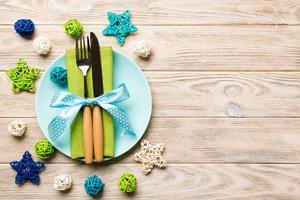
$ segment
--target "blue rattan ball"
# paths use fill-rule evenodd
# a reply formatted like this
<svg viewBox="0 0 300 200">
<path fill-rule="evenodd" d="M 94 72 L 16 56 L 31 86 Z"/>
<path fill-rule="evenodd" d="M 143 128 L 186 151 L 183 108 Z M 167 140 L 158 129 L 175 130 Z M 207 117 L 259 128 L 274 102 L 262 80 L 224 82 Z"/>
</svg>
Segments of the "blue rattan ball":
<svg viewBox="0 0 300 200">
<path fill-rule="evenodd" d="M 57 67 L 53 67 L 50 71 L 50 78 L 54 83 L 58 84 L 58 85 L 63 87 L 67 85 L 67 73 L 66 69 L 60 66 L 55 66 Z"/>
<path fill-rule="evenodd" d="M 100 196 L 103 190 L 105 185 L 104 183 L 98 176 L 94 175 L 92 176 L 90 176 L 86 179 L 84 184 L 84 188 L 87 194 L 92 197 L 96 197 Z"/>
<path fill-rule="evenodd" d="M 32 35 L 35 29 L 34 22 L 33 24 L 32 20 L 28 19 L 19 19 L 16 23 L 15 21 L 14 27 L 15 31 L 22 36 L 28 36 Z"/>
</svg>

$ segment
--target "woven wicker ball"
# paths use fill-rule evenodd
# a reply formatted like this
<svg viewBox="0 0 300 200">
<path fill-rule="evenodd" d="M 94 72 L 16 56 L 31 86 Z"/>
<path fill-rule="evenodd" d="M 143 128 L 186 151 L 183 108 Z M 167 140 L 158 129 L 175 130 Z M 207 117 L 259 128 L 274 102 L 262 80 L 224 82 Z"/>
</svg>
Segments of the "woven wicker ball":
<svg viewBox="0 0 300 200">
<path fill-rule="evenodd" d="M 134 49 L 134 53 L 138 56 L 142 57 L 143 58 L 148 58 L 146 57 L 150 56 L 151 52 L 151 47 L 147 41 L 140 41 L 136 43 Z"/>
<path fill-rule="evenodd" d="M 83 30 L 83 27 L 80 22 L 76 19 L 71 19 L 67 21 L 64 25 L 65 32 L 72 37 L 78 37 L 82 34 Z"/>
<path fill-rule="evenodd" d="M 86 179 L 84 184 L 84 188 L 87 194 L 92 197 L 99 197 L 101 194 L 103 190 L 105 185 L 104 183 L 98 176 L 94 175 L 92 176 L 90 176 Z"/>
<path fill-rule="evenodd" d="M 72 178 L 67 174 L 61 174 L 55 177 L 54 178 L 54 189 L 55 189 L 59 191 L 65 191 L 71 188 L 72 184 Z"/>
<path fill-rule="evenodd" d="M 45 159 L 43 160 L 47 159 L 52 156 L 55 150 L 54 146 L 47 140 L 46 139 L 42 139 L 42 140 L 37 141 L 35 145 L 35 149 L 36 155 L 41 159 Z"/>
<path fill-rule="evenodd" d="M 9 133 L 14 136 L 20 137 L 25 133 L 26 129 L 26 125 L 24 121 L 18 119 L 16 120 L 15 120 L 8 124 L 7 127 Z"/>
<path fill-rule="evenodd" d="M 129 173 L 125 173 L 120 177 L 119 182 L 119 188 L 122 192 L 131 193 L 135 191 L 137 186 L 137 182 L 136 178 L 133 174 Z"/>
<path fill-rule="evenodd" d="M 22 36 L 31 36 L 33 33 L 35 29 L 34 22 L 33 24 L 32 20 L 28 19 L 20 19 L 15 22 L 14 27 L 15 31 Z"/>
<path fill-rule="evenodd" d="M 60 86 L 62 86 L 62 87 L 67 85 L 67 73 L 66 69 L 60 66 L 55 66 L 57 67 L 53 67 L 50 71 L 50 77 L 51 81 L 52 81 Z"/>
<path fill-rule="evenodd" d="M 50 41 L 48 40 L 49 39 L 43 36 L 41 36 L 36 38 L 35 38 L 33 42 L 33 47 L 37 53 L 41 54 L 42 55 L 46 55 L 50 51 L 51 45 Z"/>
</svg>

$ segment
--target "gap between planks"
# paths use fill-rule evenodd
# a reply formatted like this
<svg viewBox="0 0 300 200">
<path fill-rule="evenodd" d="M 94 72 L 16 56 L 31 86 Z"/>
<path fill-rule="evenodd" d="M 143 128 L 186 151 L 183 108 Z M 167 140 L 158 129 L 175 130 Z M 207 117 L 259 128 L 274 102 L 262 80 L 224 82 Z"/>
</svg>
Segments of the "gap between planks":
<svg viewBox="0 0 300 200">
<path fill-rule="evenodd" d="M 263 27 L 265 26 L 272 27 L 276 26 L 276 27 L 280 26 L 284 26 L 286 27 L 291 26 L 295 27 L 300 26 L 300 24 L 283 24 L 285 23 L 279 24 L 257 24 L 259 23 L 253 24 L 242 23 L 232 24 L 219 24 L 215 23 L 217 24 L 134 24 L 140 27 L 154 27 L 152 26 L 159 27 L 166 27 L 164 26 L 171 27 L 177 27 L 175 26 L 184 27 L 226 27 L 245 26 L 249 27 L 254 26 L 259 26 Z M 47 24 L 35 23 L 35 26 L 60 26 L 64 24 L 57 23 L 51 23 Z M 108 24 L 108 21 L 106 24 L 98 23 L 84 23 L 83 26 L 85 25 L 88 26 L 104 26 Z M 15 24 L 5 24 L 1 23 L 0 26 L 4 26 L 11 27 Z"/>
<path fill-rule="evenodd" d="M 262 70 L 256 69 L 252 70 L 248 69 L 242 70 L 230 69 L 230 66 L 228 69 L 224 69 L 206 70 L 189 69 L 185 70 L 154 70 L 142 69 L 143 72 L 148 72 L 153 73 L 157 72 L 162 73 L 168 73 L 172 72 L 177 73 L 187 72 L 202 73 L 211 73 L 218 72 L 222 73 L 222 72 L 226 73 L 226 72 L 230 73 L 230 72 L 234 73 L 237 72 L 244 73 L 249 73 L 272 72 L 277 73 L 275 72 L 282 73 L 287 73 L 300 72 L 300 67 L 299 70 L 291 69 L 293 70 L 286 69 L 288 70 L 282 70 L 274 69 L 276 70 L 268 69 L 260 69 Z M 8 65 L 7 69 L 0 68 L 0 73 L 6 73 L 10 67 Z M 41 70 L 41 74 L 48 70 L 43 68 L 39 70 Z"/>
<path fill-rule="evenodd" d="M 300 119 L 300 117 L 296 116 L 287 116 L 285 117 L 277 116 L 271 117 L 273 116 L 261 117 L 224 117 L 206 117 L 204 116 L 198 117 L 176 116 L 169 116 L 171 117 L 165 116 L 154 116 L 150 118 L 153 119 L 195 119 L 193 120 L 200 119 L 263 119 L 261 120 L 266 119 Z M 0 119 L 12 119 L 16 118 L 21 119 L 36 119 L 36 117 L 28 116 L 29 117 L 24 116 L 18 117 L 20 116 L 6 116 L 4 117 L 0 116 Z"/>
<path fill-rule="evenodd" d="M 182 162 L 184 163 L 176 162 L 168 162 L 167 160 L 167 166 L 184 165 L 197 165 L 201 166 L 202 165 L 267 165 L 300 165 L 300 162 Z M 142 165 L 141 163 L 124 163 L 117 161 L 109 161 L 111 162 L 99 163 L 93 163 L 92 166 L 99 166 L 103 167 L 112 165 L 129 166 L 129 165 L 133 166 Z M 47 165 L 85 165 L 85 163 L 79 161 L 73 160 L 70 157 L 70 160 L 74 161 L 74 163 L 70 162 L 51 162 L 43 160 L 39 160 L 35 158 L 32 159 L 36 161 L 38 161 L 36 160 L 43 162 Z M 3 165 L 7 165 L 11 162 L 0 162 L 0 166 Z M 20 158 L 16 158 L 15 160 L 21 160 L 21 156 Z M 160 168 L 154 167 L 154 169 L 158 169 Z"/>
</svg>

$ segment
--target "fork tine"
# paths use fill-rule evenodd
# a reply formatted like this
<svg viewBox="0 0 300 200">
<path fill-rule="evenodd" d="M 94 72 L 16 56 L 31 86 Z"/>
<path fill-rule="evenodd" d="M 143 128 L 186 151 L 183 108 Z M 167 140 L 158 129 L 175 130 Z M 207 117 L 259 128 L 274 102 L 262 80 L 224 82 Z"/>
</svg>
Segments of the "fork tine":
<svg viewBox="0 0 300 200">
<path fill-rule="evenodd" d="M 82 38 L 80 38 L 80 59 L 83 59 L 83 49 L 82 44 L 83 46 L 82 42 Z"/>
<path fill-rule="evenodd" d="M 87 52 L 85 51 L 87 51 L 85 43 L 85 39 L 86 38 L 82 37 L 83 45 L 83 55 L 84 59 L 87 59 Z"/>
<path fill-rule="evenodd" d="M 89 53 L 90 51 L 90 45 L 89 36 L 87 36 L 87 47 Z"/>
<path fill-rule="evenodd" d="M 76 60 L 79 60 L 79 56 L 78 43 L 78 38 L 76 38 L 76 47 L 75 45 L 76 53 Z"/>
</svg>

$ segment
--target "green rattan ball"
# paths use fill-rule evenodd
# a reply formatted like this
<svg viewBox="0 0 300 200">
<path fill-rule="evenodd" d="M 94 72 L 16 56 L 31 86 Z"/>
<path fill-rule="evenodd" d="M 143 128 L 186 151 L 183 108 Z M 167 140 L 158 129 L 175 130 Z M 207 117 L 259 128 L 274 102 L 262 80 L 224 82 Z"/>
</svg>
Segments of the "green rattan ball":
<svg viewBox="0 0 300 200">
<path fill-rule="evenodd" d="M 81 35 L 83 31 L 83 27 L 80 22 L 76 19 L 71 19 L 67 21 L 64 25 L 65 32 L 69 35 L 73 37 L 79 37 Z"/>
<path fill-rule="evenodd" d="M 35 151 L 37 156 L 41 159 L 47 159 L 52 156 L 55 150 L 54 146 L 47 140 L 45 139 L 44 139 L 37 141 L 35 144 Z"/>
<path fill-rule="evenodd" d="M 135 191 L 137 186 L 137 182 L 136 178 L 133 174 L 129 173 L 124 173 L 119 179 L 118 186 L 119 184 L 119 188 L 122 192 L 131 193 Z"/>
</svg>

